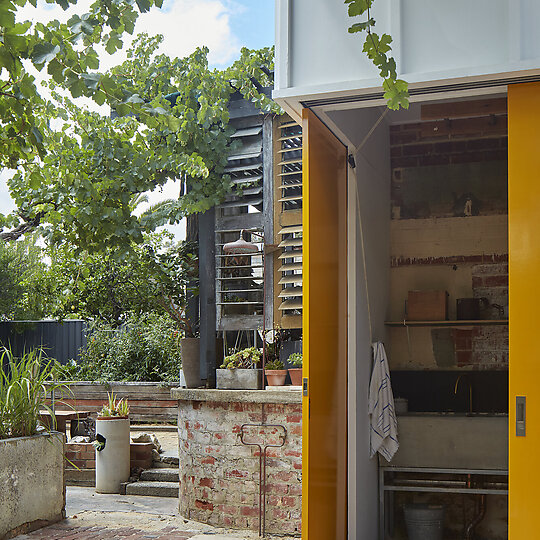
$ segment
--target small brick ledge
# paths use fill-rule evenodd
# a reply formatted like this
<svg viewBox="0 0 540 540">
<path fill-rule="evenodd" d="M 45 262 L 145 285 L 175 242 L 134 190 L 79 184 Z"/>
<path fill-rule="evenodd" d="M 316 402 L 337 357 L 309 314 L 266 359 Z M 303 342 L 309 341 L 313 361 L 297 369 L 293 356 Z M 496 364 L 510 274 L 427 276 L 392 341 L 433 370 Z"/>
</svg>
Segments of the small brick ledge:
<svg viewBox="0 0 540 540">
<path fill-rule="evenodd" d="M 244 423 L 282 425 L 288 430 L 284 447 L 267 449 L 267 482 L 266 529 L 268 533 L 299 535 L 301 530 L 302 472 L 302 417 L 301 390 L 265 391 L 246 391 L 173 389 L 170 394 L 178 400 L 179 463 L 180 476 L 179 513 L 189 519 L 220 527 L 257 530 L 258 525 L 259 469 L 259 453 L 255 447 L 243 445 L 240 439 L 241 427 Z"/>
</svg>

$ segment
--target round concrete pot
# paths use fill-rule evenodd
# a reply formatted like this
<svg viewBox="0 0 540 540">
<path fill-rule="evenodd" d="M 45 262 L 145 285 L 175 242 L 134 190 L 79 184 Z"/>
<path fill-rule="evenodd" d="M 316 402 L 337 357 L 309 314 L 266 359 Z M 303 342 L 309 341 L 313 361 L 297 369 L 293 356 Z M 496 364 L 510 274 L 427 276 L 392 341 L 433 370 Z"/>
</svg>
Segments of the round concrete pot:
<svg viewBox="0 0 540 540">
<path fill-rule="evenodd" d="M 265 370 L 265 373 L 267 380 L 269 386 L 284 386 L 287 373 L 287 370 Z"/>
<path fill-rule="evenodd" d="M 120 484 L 129 480 L 130 472 L 130 421 L 128 417 L 98 417 L 96 421 L 96 436 L 98 441 L 102 440 L 98 435 L 104 438 L 103 447 L 101 450 L 96 449 L 96 492 L 101 493 L 120 493 Z"/>
<path fill-rule="evenodd" d="M 200 338 L 184 338 L 180 341 L 181 349 L 181 354 L 182 368 L 187 388 L 197 388 L 201 386 L 202 382 L 200 376 Z"/>
<path fill-rule="evenodd" d="M 302 386 L 302 367 L 298 368 L 289 368 L 288 370 L 291 380 L 292 385 L 295 386 Z"/>
</svg>

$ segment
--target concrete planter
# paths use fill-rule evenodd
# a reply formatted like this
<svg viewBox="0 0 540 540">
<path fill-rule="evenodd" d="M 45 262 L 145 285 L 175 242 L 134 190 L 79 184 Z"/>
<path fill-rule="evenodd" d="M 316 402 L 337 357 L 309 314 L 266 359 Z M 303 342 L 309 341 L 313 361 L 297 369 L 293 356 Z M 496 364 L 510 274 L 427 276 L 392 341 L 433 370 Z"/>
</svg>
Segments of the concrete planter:
<svg viewBox="0 0 540 540">
<path fill-rule="evenodd" d="M 120 493 L 120 484 L 128 481 L 130 474 L 130 421 L 128 417 L 98 417 L 96 421 L 96 436 L 101 435 L 105 440 L 103 449 L 99 451 L 96 450 L 96 492 L 101 493 Z"/>
<path fill-rule="evenodd" d="M 200 338 L 184 338 L 180 340 L 182 368 L 187 388 L 197 388 L 201 386 L 202 382 L 200 376 Z"/>
<path fill-rule="evenodd" d="M 257 390 L 262 389 L 262 369 L 238 369 L 216 369 L 216 385 L 218 389 L 237 390 Z"/>
<path fill-rule="evenodd" d="M 53 431 L 50 435 L 44 434 L 27 437 L 0 440 L 0 538 L 10 538 L 61 520 L 65 517 L 64 447 L 64 435 Z"/>
</svg>

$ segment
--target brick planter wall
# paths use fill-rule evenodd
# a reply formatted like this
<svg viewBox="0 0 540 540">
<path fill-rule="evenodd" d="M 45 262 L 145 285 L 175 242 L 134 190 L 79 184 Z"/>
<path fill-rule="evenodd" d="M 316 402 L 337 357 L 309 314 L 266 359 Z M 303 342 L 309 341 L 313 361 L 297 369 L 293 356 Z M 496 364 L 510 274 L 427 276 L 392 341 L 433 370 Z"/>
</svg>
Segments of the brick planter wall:
<svg viewBox="0 0 540 540">
<path fill-rule="evenodd" d="M 174 389 L 171 394 L 178 399 L 179 453 L 180 481 L 179 513 L 187 518 L 217 526 L 257 530 L 259 519 L 259 453 L 256 447 L 243 445 L 240 439 L 241 425 L 247 423 L 261 423 L 283 425 L 287 431 L 286 442 L 282 448 L 268 448 L 267 457 L 266 532 L 294 535 L 301 532 L 302 426 L 301 398 L 300 391 L 250 391 L 188 390 Z M 264 429 L 262 435 L 252 428 L 245 440 L 251 442 L 263 438 L 275 443 L 281 430 Z"/>
<path fill-rule="evenodd" d="M 92 443 L 65 443 L 65 452 L 66 460 L 65 467 L 66 485 L 95 486 L 95 449 Z M 137 468 L 147 469 L 152 467 L 152 443 L 136 443 L 130 442 L 130 469 Z"/>
</svg>

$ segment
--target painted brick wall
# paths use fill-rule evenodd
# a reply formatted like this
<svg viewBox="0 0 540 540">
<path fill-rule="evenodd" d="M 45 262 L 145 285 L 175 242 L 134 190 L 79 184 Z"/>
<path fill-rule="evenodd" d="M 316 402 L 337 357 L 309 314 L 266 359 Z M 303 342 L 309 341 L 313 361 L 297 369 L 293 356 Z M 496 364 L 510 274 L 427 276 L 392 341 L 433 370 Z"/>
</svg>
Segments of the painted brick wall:
<svg viewBox="0 0 540 540">
<path fill-rule="evenodd" d="M 282 425 L 288 430 L 284 447 L 267 449 L 267 488 L 266 529 L 268 533 L 299 534 L 301 530 L 302 424 L 301 404 L 262 404 L 258 403 L 179 401 L 179 432 L 180 488 L 179 506 L 180 514 L 187 518 L 217 526 L 258 530 L 259 474 L 259 451 L 254 447 L 244 446 L 240 440 L 241 425 L 245 423 L 262 423 Z M 245 441 L 266 440 L 275 442 L 279 433 L 268 433 L 265 429 L 265 434 L 249 433 Z"/>
</svg>

